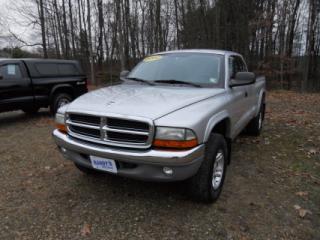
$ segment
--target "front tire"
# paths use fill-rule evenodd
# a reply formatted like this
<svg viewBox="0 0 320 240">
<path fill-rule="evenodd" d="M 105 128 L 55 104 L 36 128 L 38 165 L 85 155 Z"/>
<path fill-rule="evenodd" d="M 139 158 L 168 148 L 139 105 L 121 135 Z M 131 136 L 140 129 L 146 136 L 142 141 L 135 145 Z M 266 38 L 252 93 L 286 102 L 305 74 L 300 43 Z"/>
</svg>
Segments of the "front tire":
<svg viewBox="0 0 320 240">
<path fill-rule="evenodd" d="M 189 184 L 189 190 L 191 194 L 196 200 L 208 203 L 213 203 L 219 198 L 224 182 L 228 160 L 228 150 L 227 143 L 224 137 L 220 134 L 212 133 L 210 136 L 209 141 L 206 143 L 205 158 L 202 163 L 199 170 L 196 175 L 191 178 Z"/>
</svg>

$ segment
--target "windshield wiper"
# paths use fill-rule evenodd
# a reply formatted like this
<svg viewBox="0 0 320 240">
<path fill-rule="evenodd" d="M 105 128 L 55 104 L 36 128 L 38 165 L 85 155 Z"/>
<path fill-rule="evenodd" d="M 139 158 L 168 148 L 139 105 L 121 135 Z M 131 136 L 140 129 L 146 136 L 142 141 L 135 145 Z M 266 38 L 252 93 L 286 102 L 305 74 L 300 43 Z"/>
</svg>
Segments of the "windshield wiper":
<svg viewBox="0 0 320 240">
<path fill-rule="evenodd" d="M 150 81 L 139 78 L 129 77 L 125 77 L 124 79 L 132 80 L 133 81 L 145 83 L 149 85 L 154 86 L 154 84 Z"/>
<path fill-rule="evenodd" d="M 157 83 L 161 83 L 176 84 L 182 84 L 194 86 L 194 87 L 201 88 L 202 86 L 195 83 L 183 81 L 177 80 L 171 79 L 173 80 L 157 80 L 153 82 Z"/>
</svg>

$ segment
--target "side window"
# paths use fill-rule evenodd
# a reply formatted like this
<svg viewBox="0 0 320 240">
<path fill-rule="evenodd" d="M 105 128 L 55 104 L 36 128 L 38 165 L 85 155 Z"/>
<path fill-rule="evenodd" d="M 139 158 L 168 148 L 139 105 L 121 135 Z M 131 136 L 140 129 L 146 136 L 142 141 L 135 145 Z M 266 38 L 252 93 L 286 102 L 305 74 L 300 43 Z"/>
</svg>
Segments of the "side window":
<svg viewBox="0 0 320 240">
<path fill-rule="evenodd" d="M 230 78 L 234 78 L 234 77 L 236 73 L 236 68 L 235 59 L 234 57 L 230 57 L 229 60 L 229 74 Z"/>
<path fill-rule="evenodd" d="M 40 75 L 47 76 L 66 76 L 79 75 L 79 72 L 75 65 L 67 63 L 35 63 L 35 68 Z"/>
<path fill-rule="evenodd" d="M 237 57 L 236 56 L 237 68 L 237 72 L 246 72 L 247 70 L 246 66 L 242 59 L 243 58 Z"/>
<path fill-rule="evenodd" d="M 78 75 L 79 73 L 79 72 L 75 67 L 73 64 L 60 64 L 58 65 L 59 73 L 62 75 Z"/>
<path fill-rule="evenodd" d="M 247 72 L 247 69 L 245 64 L 241 58 L 237 56 L 231 56 L 229 59 L 229 74 L 230 78 L 234 78 L 237 72 Z"/>
<path fill-rule="evenodd" d="M 59 75 L 58 65 L 54 63 L 37 63 L 36 62 L 35 67 L 39 74 L 44 75 Z"/>
<path fill-rule="evenodd" d="M 18 79 L 22 77 L 22 75 L 20 67 L 18 64 L 5 64 L 7 65 L 0 66 L 0 73 L 3 77 L 5 79 Z"/>
</svg>

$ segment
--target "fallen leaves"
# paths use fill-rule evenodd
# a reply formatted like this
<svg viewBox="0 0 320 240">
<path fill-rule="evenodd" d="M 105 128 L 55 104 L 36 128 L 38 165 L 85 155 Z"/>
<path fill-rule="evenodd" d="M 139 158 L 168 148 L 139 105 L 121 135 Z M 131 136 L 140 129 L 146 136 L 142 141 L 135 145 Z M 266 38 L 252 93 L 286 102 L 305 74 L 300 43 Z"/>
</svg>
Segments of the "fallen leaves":
<svg viewBox="0 0 320 240">
<path fill-rule="evenodd" d="M 51 168 L 50 166 L 45 166 L 44 169 L 48 171 L 52 169 Z"/>
<path fill-rule="evenodd" d="M 309 214 L 311 215 L 312 213 L 310 210 L 304 209 L 300 206 L 298 205 L 294 205 L 295 210 L 297 210 L 299 215 L 300 216 L 298 217 L 305 218 L 306 215 Z"/>
<path fill-rule="evenodd" d="M 39 118 L 41 119 L 37 121 L 36 126 L 39 127 L 55 126 L 55 122 L 53 118 L 41 117 L 43 118 Z"/>
<path fill-rule="evenodd" d="M 312 148 L 308 150 L 308 155 L 316 155 L 318 153 L 317 149 L 313 148 Z"/>
<path fill-rule="evenodd" d="M 265 146 L 266 145 L 270 145 L 270 141 L 269 138 L 265 138 L 264 141 Z"/>
<path fill-rule="evenodd" d="M 87 236 L 91 234 L 91 225 L 90 225 L 87 223 L 85 223 L 82 228 L 81 231 L 81 236 Z"/>
<path fill-rule="evenodd" d="M 287 176 L 302 177 L 306 178 L 310 180 L 314 183 L 320 185 L 320 179 L 316 177 L 309 173 L 305 172 L 300 172 L 290 171 L 286 171 Z"/>
<path fill-rule="evenodd" d="M 268 114 L 266 114 L 266 118 L 275 123 L 275 122 L 280 123 L 287 127 L 292 128 L 302 127 L 311 129 L 315 127 L 319 124 L 320 114 L 319 107 L 314 107 L 315 106 L 319 106 L 320 99 L 318 94 L 297 94 L 293 92 L 281 91 L 275 91 L 268 94 L 268 110 Z M 289 103 L 297 103 L 295 104 L 287 104 Z M 269 108 L 271 107 L 272 111 Z"/>
<path fill-rule="evenodd" d="M 308 192 L 298 191 L 300 192 L 296 192 L 296 195 L 301 197 L 305 197 L 308 196 Z"/>
</svg>

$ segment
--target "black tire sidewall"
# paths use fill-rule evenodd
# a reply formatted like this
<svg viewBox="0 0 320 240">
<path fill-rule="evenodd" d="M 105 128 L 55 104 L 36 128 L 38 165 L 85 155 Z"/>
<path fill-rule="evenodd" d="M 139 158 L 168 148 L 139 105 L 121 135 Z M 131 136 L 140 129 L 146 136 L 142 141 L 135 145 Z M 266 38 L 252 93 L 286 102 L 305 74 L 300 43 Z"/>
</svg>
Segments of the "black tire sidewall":
<svg viewBox="0 0 320 240">
<path fill-rule="evenodd" d="M 263 128 L 264 116 L 263 108 L 264 109 L 263 103 L 262 103 L 258 114 L 256 118 L 256 126 L 258 134 L 260 134 Z M 261 116 L 261 127 L 259 123 L 259 122 Z"/>
<path fill-rule="evenodd" d="M 212 203 L 216 201 L 220 195 L 223 187 L 226 173 L 228 154 L 228 149 L 226 141 L 224 137 L 220 134 L 212 133 L 207 143 L 206 142 L 205 154 L 204 159 L 198 171 L 195 176 L 190 179 L 189 188 L 190 193 L 196 200 L 201 201 L 207 203 Z M 224 155 L 224 167 L 223 176 L 220 185 L 218 189 L 214 190 L 212 184 L 213 171 L 214 163 L 216 159 L 216 156 L 219 150 L 222 150 Z"/>
<path fill-rule="evenodd" d="M 70 103 L 72 100 L 72 96 L 68 94 L 64 93 L 58 93 L 60 94 L 56 94 L 53 99 L 51 109 L 52 114 L 55 114 L 57 111 L 59 107 L 59 102 L 63 99 L 68 99 Z"/>
<path fill-rule="evenodd" d="M 215 136 L 211 136 L 214 138 L 218 138 L 218 141 L 212 141 L 214 146 L 212 150 L 214 150 L 211 152 L 206 150 L 206 154 L 208 154 L 208 158 L 211 158 L 210 170 L 208 180 L 208 188 L 210 188 L 211 199 L 214 201 L 217 200 L 221 193 L 224 183 L 226 172 L 228 157 L 227 143 L 222 135 L 218 136 L 220 137 Z M 212 181 L 214 166 L 214 164 L 216 160 L 216 156 L 220 150 L 222 151 L 224 156 L 224 160 L 223 175 L 221 181 L 220 186 L 215 190 L 212 185 Z M 210 148 L 210 146 L 207 147 Z"/>
<path fill-rule="evenodd" d="M 252 119 L 250 123 L 248 125 L 246 130 L 249 135 L 258 136 L 259 136 L 263 128 L 264 118 L 265 112 L 264 114 L 265 109 L 265 105 L 264 102 L 262 102 L 258 113 L 256 117 Z M 259 124 L 259 119 L 261 115 L 262 119 L 261 128 Z"/>
</svg>

